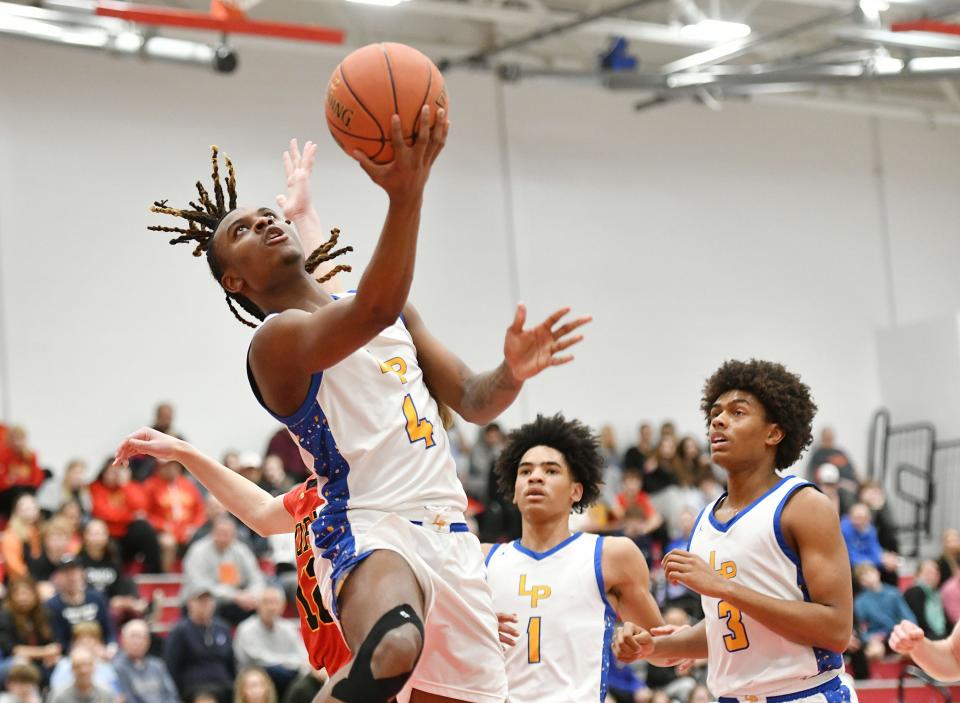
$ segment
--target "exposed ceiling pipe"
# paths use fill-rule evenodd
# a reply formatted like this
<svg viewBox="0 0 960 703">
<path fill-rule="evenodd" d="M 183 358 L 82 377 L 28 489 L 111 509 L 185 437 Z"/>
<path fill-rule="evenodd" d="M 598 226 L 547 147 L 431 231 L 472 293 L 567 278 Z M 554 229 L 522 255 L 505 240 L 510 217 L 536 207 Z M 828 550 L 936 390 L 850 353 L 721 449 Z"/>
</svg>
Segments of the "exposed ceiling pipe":
<svg viewBox="0 0 960 703">
<path fill-rule="evenodd" d="M 0 35 L 68 46 L 95 49 L 118 55 L 124 55 L 175 63 L 201 66 L 225 73 L 233 72 L 237 65 L 236 54 L 224 45 L 215 46 L 173 38 L 139 34 L 129 23 L 71 12 L 0 2 Z"/>
<path fill-rule="evenodd" d="M 481 65 L 487 62 L 491 58 L 502 53 L 520 48 L 547 38 L 571 31 L 591 22 L 662 1 L 663 0 L 627 0 L 618 4 L 612 5 L 590 13 L 586 13 L 569 20 L 541 29 L 536 30 L 457 59 L 449 59 L 438 62 L 438 67 L 443 71 L 466 64 Z"/>
<path fill-rule="evenodd" d="M 844 27 L 834 30 L 833 35 L 838 39 L 851 44 L 881 45 L 895 48 L 930 51 L 960 52 L 960 37 L 928 32 L 896 32 L 884 30 L 865 29 Z"/>
<path fill-rule="evenodd" d="M 661 68 L 662 74 L 667 75 L 715 64 L 743 54 L 757 47 L 787 38 L 818 27 L 852 17 L 857 10 L 847 10 L 839 12 L 831 12 L 810 20 L 771 32 L 755 35 L 725 43 L 666 64 Z"/>
</svg>

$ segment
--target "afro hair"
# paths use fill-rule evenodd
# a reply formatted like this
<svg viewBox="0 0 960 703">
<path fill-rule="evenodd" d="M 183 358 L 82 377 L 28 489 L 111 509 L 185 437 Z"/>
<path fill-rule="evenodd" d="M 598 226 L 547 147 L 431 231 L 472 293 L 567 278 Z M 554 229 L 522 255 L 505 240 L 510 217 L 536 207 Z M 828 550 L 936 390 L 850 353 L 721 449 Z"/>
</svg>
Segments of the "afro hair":
<svg viewBox="0 0 960 703">
<path fill-rule="evenodd" d="M 785 469 L 795 464 L 812 440 L 812 422 L 817 410 L 808 386 L 796 375 L 788 371 L 782 364 L 753 359 L 749 361 L 728 360 L 705 382 L 701 406 L 709 427 L 711 408 L 720 396 L 730 391 L 737 390 L 751 393 L 760 401 L 768 419 L 782 429 L 785 436 L 777 447 L 775 465 L 779 469 Z"/>
<path fill-rule="evenodd" d="M 563 455 L 571 471 L 574 480 L 583 486 L 583 495 L 572 507 L 577 512 L 581 512 L 599 498 L 604 465 L 604 460 L 600 452 L 598 439 L 591 429 L 577 420 L 567 420 L 559 413 L 551 417 L 537 416 L 536 420 L 524 425 L 510 433 L 505 447 L 499 456 L 495 468 L 500 492 L 506 497 L 513 497 L 520 461 L 527 451 L 538 446 L 550 447 Z"/>
</svg>

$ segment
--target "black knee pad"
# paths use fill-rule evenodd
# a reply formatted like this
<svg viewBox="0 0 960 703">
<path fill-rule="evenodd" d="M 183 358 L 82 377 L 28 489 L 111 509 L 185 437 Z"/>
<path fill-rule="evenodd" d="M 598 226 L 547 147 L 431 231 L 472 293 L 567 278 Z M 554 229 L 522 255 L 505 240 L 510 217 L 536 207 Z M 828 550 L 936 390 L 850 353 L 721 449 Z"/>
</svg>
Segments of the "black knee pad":
<svg viewBox="0 0 960 703">
<path fill-rule="evenodd" d="M 406 672 L 397 676 L 381 679 L 375 679 L 372 674 L 371 666 L 373 653 L 386 634 L 390 631 L 408 624 L 414 625 L 419 632 L 422 640 L 424 635 L 424 624 L 413 608 L 404 604 L 394 608 L 382 616 L 374 625 L 356 653 L 349 676 L 337 683 L 332 690 L 334 697 L 346 703 L 387 703 L 400 692 L 412 672 Z"/>
</svg>

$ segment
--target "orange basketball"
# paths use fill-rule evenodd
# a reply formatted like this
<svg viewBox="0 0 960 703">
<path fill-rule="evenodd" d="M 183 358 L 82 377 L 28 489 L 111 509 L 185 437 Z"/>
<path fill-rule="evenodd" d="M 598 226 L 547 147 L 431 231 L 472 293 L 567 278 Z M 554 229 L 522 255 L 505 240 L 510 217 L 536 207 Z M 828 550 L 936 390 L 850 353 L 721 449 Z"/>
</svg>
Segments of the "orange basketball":
<svg viewBox="0 0 960 703">
<path fill-rule="evenodd" d="M 437 109 L 443 108 L 449 112 L 447 95 L 442 74 L 430 59 L 414 48 L 399 43 L 378 43 L 363 47 L 349 54 L 335 69 L 329 81 L 326 99 L 326 118 L 331 134 L 348 155 L 359 149 L 377 163 L 388 163 L 395 157 L 390 135 L 391 116 L 400 115 L 405 143 L 412 144 L 418 136 L 421 108 L 427 104 L 431 110 L 431 127 L 436 118 Z"/>
</svg>

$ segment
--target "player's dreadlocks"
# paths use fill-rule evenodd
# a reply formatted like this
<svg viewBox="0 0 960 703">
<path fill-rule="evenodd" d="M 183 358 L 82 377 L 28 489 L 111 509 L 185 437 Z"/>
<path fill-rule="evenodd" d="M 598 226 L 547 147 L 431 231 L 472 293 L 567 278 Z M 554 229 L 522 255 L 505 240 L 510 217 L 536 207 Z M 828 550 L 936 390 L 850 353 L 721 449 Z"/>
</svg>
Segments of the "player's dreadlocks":
<svg viewBox="0 0 960 703">
<path fill-rule="evenodd" d="M 172 245 L 197 242 L 192 254 L 196 257 L 205 254 L 212 276 L 220 283 L 224 273 L 223 267 L 215 255 L 212 245 L 213 236 L 224 217 L 236 208 L 237 202 L 236 177 L 234 166 L 229 156 L 223 155 L 228 174 L 224 181 L 226 188 L 226 199 L 220 177 L 219 164 L 220 149 L 214 145 L 212 149 L 212 165 L 213 199 L 200 181 L 195 182 L 200 202 L 189 201 L 190 210 L 170 207 L 167 200 L 155 201 L 150 211 L 170 215 L 186 220 L 188 227 L 149 226 L 148 230 L 175 233 L 179 235 L 168 242 Z M 320 264 L 352 251 L 351 245 L 334 250 L 340 234 L 339 229 L 332 229 L 330 238 L 306 258 L 305 270 L 312 274 Z M 248 298 L 238 293 L 226 292 L 226 301 L 233 314 L 241 323 L 254 328 L 258 325 L 246 319 L 234 307 L 234 301 L 250 315 L 261 322 L 265 317 L 264 312 Z M 338 265 L 316 281 L 324 283 L 340 272 L 352 270 L 351 265 Z"/>
</svg>

